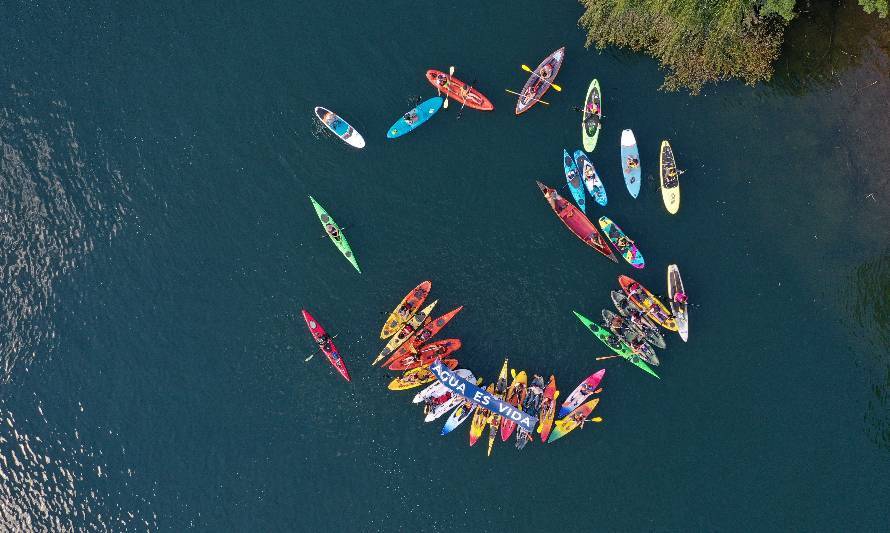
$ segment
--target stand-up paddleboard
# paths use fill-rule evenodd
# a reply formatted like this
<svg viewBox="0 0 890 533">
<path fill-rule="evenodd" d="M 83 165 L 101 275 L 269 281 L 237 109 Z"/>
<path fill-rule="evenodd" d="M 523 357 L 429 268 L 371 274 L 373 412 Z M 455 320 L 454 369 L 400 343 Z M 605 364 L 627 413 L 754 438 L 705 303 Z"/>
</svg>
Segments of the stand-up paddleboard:
<svg viewBox="0 0 890 533">
<path fill-rule="evenodd" d="M 576 150 L 574 154 L 574 158 L 581 175 L 583 181 L 589 193 L 599 205 L 604 206 L 607 204 L 607 197 L 605 188 L 594 167 L 587 156 L 580 150 Z"/>
<path fill-rule="evenodd" d="M 624 129 L 621 135 L 621 161 L 625 182 L 628 190 L 632 197 L 637 198 L 640 192 L 641 176 L 641 167 L 637 145 L 633 132 L 629 129 Z M 636 160 L 636 166 L 632 169 L 629 163 L 630 159 Z"/>
<path fill-rule="evenodd" d="M 595 148 L 601 127 L 602 109 L 601 92 L 598 80 L 593 79 L 588 89 L 582 112 L 582 120 L 581 125 L 583 148 L 588 152 L 592 152 Z"/>
<path fill-rule="evenodd" d="M 584 190 L 579 169 L 571 155 L 564 148 L 564 171 L 569 189 L 578 206 L 582 212 L 586 212 L 586 204 Z"/>
<path fill-rule="evenodd" d="M 680 203 L 679 172 L 677 168 L 671 146 L 667 140 L 663 140 L 660 149 L 660 177 L 661 191 L 664 204 L 667 210 L 671 214 L 675 214 L 679 211 Z"/>
<path fill-rule="evenodd" d="M 318 106 L 313 109 L 317 117 L 322 123 L 328 129 L 349 145 L 360 149 L 365 146 L 365 142 L 362 136 L 348 123 L 336 114 L 326 108 Z"/>
<path fill-rule="evenodd" d="M 685 297 L 685 291 L 680 273 L 676 264 L 672 264 L 668 266 L 667 274 L 668 294 L 670 300 L 669 305 L 674 316 L 680 337 L 685 343 L 688 339 L 688 330 L 689 324 L 687 304 L 684 300 L 679 302 L 675 300 L 675 295 L 682 292 Z"/>
<path fill-rule="evenodd" d="M 629 264 L 635 268 L 640 269 L 644 268 L 645 262 L 642 254 L 636 246 L 634 241 L 627 236 L 620 227 L 607 217 L 605 216 L 599 218 L 600 228 L 616 249 Z"/>
<path fill-rule="evenodd" d="M 397 120 L 390 128 L 387 133 L 387 137 L 391 139 L 400 137 L 412 131 L 427 121 L 442 107 L 444 101 L 442 97 L 437 96 L 429 99 L 412 109 Z"/>
</svg>

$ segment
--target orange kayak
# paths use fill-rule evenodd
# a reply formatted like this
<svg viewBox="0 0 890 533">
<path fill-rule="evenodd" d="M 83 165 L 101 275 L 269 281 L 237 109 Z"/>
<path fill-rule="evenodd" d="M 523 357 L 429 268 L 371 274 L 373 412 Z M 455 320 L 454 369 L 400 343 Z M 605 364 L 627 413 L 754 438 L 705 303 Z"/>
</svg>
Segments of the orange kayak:
<svg viewBox="0 0 890 533">
<path fill-rule="evenodd" d="M 432 69 L 426 72 L 426 77 L 429 82 L 441 92 L 444 93 L 455 100 L 471 108 L 482 111 L 491 111 L 495 108 L 490 101 L 480 92 L 471 86 L 460 80 L 443 72 Z"/>
<path fill-rule="evenodd" d="M 415 352 L 425 343 L 445 326 L 458 312 L 462 310 L 463 306 L 461 306 L 427 323 L 423 328 L 419 330 L 400 346 L 383 364 L 386 368 L 393 363 L 402 359 L 408 355 Z"/>
<path fill-rule="evenodd" d="M 418 349 L 417 353 L 409 354 L 405 357 L 390 364 L 388 368 L 395 371 L 403 371 L 423 366 L 424 367 L 431 365 L 437 358 L 444 358 L 461 348 L 461 341 L 458 339 L 446 339 L 429 343 Z"/>
</svg>

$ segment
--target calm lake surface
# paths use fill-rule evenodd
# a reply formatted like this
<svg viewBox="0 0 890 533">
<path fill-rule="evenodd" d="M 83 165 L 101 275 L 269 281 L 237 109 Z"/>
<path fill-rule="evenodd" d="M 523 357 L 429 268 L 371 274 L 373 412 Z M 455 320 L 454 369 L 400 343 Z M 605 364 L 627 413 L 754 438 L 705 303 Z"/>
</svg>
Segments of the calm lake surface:
<svg viewBox="0 0 890 533">
<path fill-rule="evenodd" d="M 499 3 L 155 3 L 138 8 L 100 1 L 52 4 L 7 2 L 0 9 L 0 252 L 2 394 L 0 409 L 0 523 L 5 530 L 376 531 L 497 531 L 886 530 L 890 517 L 890 157 L 887 147 L 890 92 L 889 23 L 861 15 L 855 3 L 792 27 L 773 82 L 752 89 L 734 81 L 706 88 L 700 97 L 658 91 L 663 77 L 654 60 L 623 50 L 585 50 L 577 3 Z M 382 318 L 415 283 L 430 278 L 440 311 L 466 306 L 440 336 L 462 339 L 461 363 L 491 381 L 507 356 L 514 367 L 556 377 L 564 396 L 594 369 L 607 368 L 598 414 L 605 419 L 552 445 L 496 446 L 491 457 L 467 443 L 467 427 L 440 438 L 441 423 L 425 424 L 409 394 L 386 391 L 390 373 L 367 365 L 382 345 L 377 336 Z M 562 148 L 580 149 L 577 107 L 594 76 L 604 90 L 604 126 L 593 158 L 610 196 L 606 209 L 590 204 L 593 216 L 609 215 L 638 242 L 648 264 L 642 272 L 606 261 L 566 232 L 543 200 L 534 180 L 562 186 Z M 571 310 L 596 318 L 623 273 L 662 293 L 668 263 L 679 263 L 692 302 L 690 342 L 670 335 L 657 381 L 619 359 L 596 362 L 608 350 L 581 327 Z M 450 107 L 406 138 L 388 141 L 384 132 L 417 98 L 435 95 L 423 72 L 451 65 L 493 100 L 493 114 Z M 682 169 L 682 207 L 677 217 L 666 214 L 655 180 L 648 177 L 637 201 L 625 192 L 619 166 L 619 136 L 632 127 L 640 147 L 644 177 L 656 176 L 659 141 L 669 138 Z M 522 70 L 565 44 L 567 57 L 554 91 L 524 116 L 514 117 L 515 96 L 528 76 Z M 354 378 L 347 385 L 314 350 L 298 311 L 305 306 L 334 334 Z M 358 275 L 325 238 L 307 198 L 312 193 L 346 229 L 364 274 Z M 311 113 L 316 104 L 336 110 L 365 134 L 367 148 L 355 151 L 324 131 Z"/>
</svg>

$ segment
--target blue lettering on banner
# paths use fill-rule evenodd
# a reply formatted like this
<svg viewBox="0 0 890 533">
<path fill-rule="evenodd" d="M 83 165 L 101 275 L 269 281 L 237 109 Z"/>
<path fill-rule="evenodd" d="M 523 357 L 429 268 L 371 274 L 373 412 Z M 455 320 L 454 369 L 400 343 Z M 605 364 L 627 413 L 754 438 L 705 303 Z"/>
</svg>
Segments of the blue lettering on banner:
<svg viewBox="0 0 890 533">
<path fill-rule="evenodd" d="M 453 392 L 465 397 L 474 404 L 491 410 L 501 416 L 514 422 L 527 431 L 532 432 L 538 421 L 537 417 L 532 416 L 513 406 L 497 398 L 485 390 L 478 387 L 473 383 L 461 378 L 445 366 L 441 364 L 441 360 L 438 359 L 429 367 L 438 380 Z"/>
</svg>

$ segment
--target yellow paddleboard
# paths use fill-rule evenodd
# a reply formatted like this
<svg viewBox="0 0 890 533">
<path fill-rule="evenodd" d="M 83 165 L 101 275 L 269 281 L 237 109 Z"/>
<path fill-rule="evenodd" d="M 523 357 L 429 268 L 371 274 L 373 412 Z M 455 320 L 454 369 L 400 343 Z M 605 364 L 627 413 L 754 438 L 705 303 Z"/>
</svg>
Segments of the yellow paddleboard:
<svg viewBox="0 0 890 533">
<path fill-rule="evenodd" d="M 667 210 L 671 214 L 676 214 L 680 206 L 680 197 L 679 174 L 671 147 L 667 140 L 663 140 L 661 144 L 660 153 L 660 177 L 661 191 L 664 204 Z"/>
</svg>

